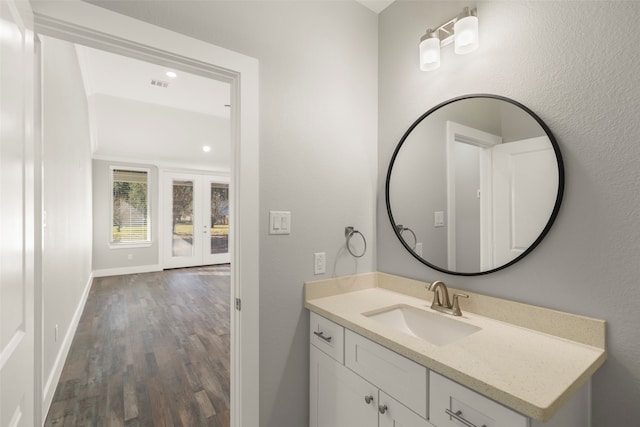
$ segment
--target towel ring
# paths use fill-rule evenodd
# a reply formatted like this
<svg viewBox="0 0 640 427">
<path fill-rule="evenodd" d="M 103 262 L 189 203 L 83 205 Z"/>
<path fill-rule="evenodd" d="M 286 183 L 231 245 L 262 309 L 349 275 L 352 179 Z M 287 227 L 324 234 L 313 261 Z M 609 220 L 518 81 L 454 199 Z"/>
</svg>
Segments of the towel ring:
<svg viewBox="0 0 640 427">
<path fill-rule="evenodd" d="M 417 243 L 417 239 L 416 235 L 413 230 L 400 224 L 396 225 L 396 226 L 399 236 L 402 236 L 403 231 L 407 231 L 410 232 L 414 239 L 414 243 L 411 249 L 415 251 Z"/>
<path fill-rule="evenodd" d="M 345 227 L 346 245 L 347 251 L 356 258 L 361 258 L 366 253 L 367 245 L 366 240 L 364 236 L 360 231 L 356 230 L 351 226 Z M 357 234 L 360 235 L 364 243 L 364 248 L 361 254 L 357 255 L 351 250 L 350 245 L 350 241 L 352 237 Z"/>
</svg>

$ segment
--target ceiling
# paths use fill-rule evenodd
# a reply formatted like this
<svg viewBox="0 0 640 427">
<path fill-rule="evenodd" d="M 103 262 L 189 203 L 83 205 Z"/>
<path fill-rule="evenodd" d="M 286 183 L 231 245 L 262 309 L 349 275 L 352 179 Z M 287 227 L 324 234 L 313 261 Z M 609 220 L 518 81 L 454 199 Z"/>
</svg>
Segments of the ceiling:
<svg viewBox="0 0 640 427">
<path fill-rule="evenodd" d="M 354 0 L 378 14 L 395 1 L 396 0 Z"/>
<path fill-rule="evenodd" d="M 94 157 L 173 166 L 184 168 L 202 169 L 226 172 L 230 171 L 230 84 L 127 57 L 83 46 L 75 45 L 89 107 L 89 119 Z M 395 0 L 355 0 L 378 14 Z M 175 78 L 167 76 L 168 70 L 177 73 Z M 212 148 L 209 152 L 202 151 L 205 145 Z"/>
<path fill-rule="evenodd" d="M 124 159 L 134 161 L 220 171 L 228 171 L 230 167 L 230 84 L 135 59 L 83 46 L 75 45 L 89 106 L 89 120 L 95 157 Z M 175 78 L 167 76 L 168 70 L 177 73 Z M 211 152 L 203 152 L 204 145 L 211 147 Z"/>
</svg>

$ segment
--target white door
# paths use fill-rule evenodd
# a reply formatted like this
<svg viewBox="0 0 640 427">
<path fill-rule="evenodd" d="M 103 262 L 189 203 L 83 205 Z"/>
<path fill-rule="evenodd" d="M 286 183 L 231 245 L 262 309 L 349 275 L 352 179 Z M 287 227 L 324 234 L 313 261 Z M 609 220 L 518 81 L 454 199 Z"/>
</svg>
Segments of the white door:
<svg viewBox="0 0 640 427">
<path fill-rule="evenodd" d="M 537 137 L 498 145 L 493 148 L 493 250 L 493 266 L 503 265 L 521 255 L 538 237 L 548 221 L 554 207 L 559 180 L 554 151 L 547 137 Z"/>
<path fill-rule="evenodd" d="M 310 354 L 310 427 L 369 427 L 378 425 L 378 389 L 350 370 L 327 355 L 311 344 Z"/>
<path fill-rule="evenodd" d="M 229 246 L 229 189 L 228 178 L 211 176 L 179 173 L 165 173 L 163 192 L 165 208 L 163 232 L 164 242 L 164 268 L 171 268 L 230 263 Z"/>
<path fill-rule="evenodd" d="M 27 1 L 1 0 L 0 5 L 0 247 L 0 426 L 34 426 L 34 279 L 33 245 L 34 233 L 34 184 L 33 180 L 34 94 L 34 50 L 31 13 Z"/>
</svg>

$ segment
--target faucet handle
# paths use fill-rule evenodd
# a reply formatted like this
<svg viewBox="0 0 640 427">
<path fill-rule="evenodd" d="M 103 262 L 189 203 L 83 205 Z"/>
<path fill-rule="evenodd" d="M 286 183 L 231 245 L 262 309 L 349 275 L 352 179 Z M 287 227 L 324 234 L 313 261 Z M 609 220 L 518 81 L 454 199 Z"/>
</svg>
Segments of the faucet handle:
<svg viewBox="0 0 640 427">
<path fill-rule="evenodd" d="M 460 293 L 454 293 L 453 298 L 452 307 L 452 314 L 455 316 L 460 316 L 463 314 L 462 313 L 459 306 L 459 297 L 468 298 L 469 298 L 469 295 Z"/>
</svg>

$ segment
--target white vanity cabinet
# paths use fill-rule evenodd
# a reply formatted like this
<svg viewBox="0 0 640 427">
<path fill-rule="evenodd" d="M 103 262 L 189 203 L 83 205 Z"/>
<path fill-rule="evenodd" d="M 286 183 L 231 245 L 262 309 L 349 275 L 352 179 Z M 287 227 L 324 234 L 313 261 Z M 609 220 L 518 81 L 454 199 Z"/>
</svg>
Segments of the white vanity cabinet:
<svg viewBox="0 0 640 427">
<path fill-rule="evenodd" d="M 373 384 L 342 363 L 344 355 L 335 351 L 335 348 L 342 348 L 344 343 L 342 327 L 311 312 L 310 380 L 310 427 L 433 427 L 426 420 L 389 395 L 385 390 Z M 405 389 L 401 383 L 408 378 L 396 378 L 394 382 L 384 381 L 395 390 Z M 369 362 L 376 359 L 375 355 L 368 354 L 360 368 L 365 370 L 371 366 Z M 421 394 L 424 398 L 424 408 L 426 412 L 426 379 L 423 375 L 422 382 L 425 391 Z M 416 364 L 401 356 L 393 354 L 411 364 Z M 382 360 L 388 360 L 390 355 L 384 354 Z M 356 335 L 358 337 L 376 346 L 376 344 Z M 382 378 L 374 376 L 376 381 Z M 390 378 L 384 374 L 383 378 Z M 341 345 L 338 340 L 343 340 Z M 346 333 L 352 334 L 351 330 Z"/>
<path fill-rule="evenodd" d="M 310 342 L 310 427 L 550 427 L 583 427 L 588 425 L 588 387 L 584 386 L 566 403 L 550 421 L 543 423 L 532 419 L 496 402 L 370 340 L 316 314 L 311 311 Z"/>
</svg>

